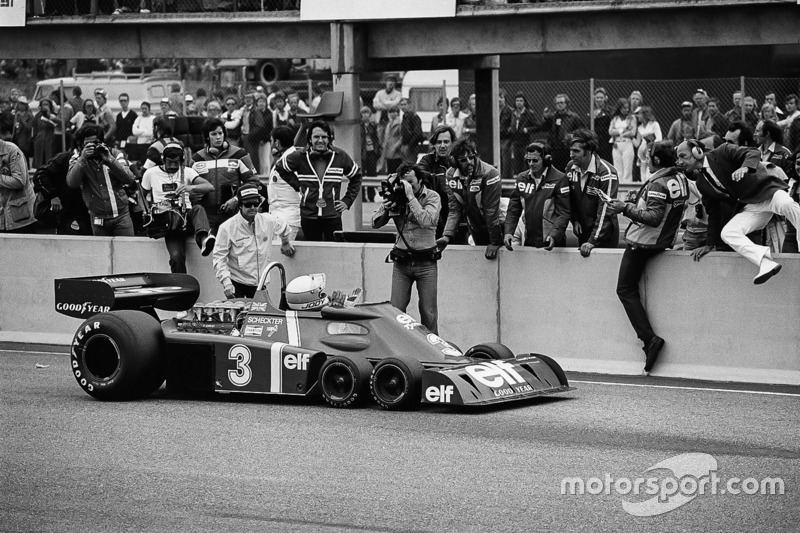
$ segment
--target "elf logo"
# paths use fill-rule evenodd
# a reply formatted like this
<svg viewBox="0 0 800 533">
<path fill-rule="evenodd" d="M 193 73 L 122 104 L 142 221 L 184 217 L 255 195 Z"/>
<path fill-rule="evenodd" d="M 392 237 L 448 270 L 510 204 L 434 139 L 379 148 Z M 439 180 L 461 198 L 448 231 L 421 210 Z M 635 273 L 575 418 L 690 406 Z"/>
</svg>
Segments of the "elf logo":
<svg viewBox="0 0 800 533">
<path fill-rule="evenodd" d="M 504 361 L 490 361 L 468 366 L 464 369 L 470 376 L 487 387 L 498 388 L 517 385 L 525 383 L 524 378 L 517 372 L 512 364 Z"/>
<path fill-rule="evenodd" d="M 311 354 L 304 353 L 302 354 L 288 354 L 284 356 L 284 368 L 291 370 L 295 370 L 306 371 L 307 369 Z"/>
<path fill-rule="evenodd" d="M 439 386 L 432 386 L 427 388 L 425 392 L 425 397 L 428 402 L 437 403 L 435 402 L 444 403 L 450 403 L 453 392 L 453 385 L 441 385 Z"/>
</svg>

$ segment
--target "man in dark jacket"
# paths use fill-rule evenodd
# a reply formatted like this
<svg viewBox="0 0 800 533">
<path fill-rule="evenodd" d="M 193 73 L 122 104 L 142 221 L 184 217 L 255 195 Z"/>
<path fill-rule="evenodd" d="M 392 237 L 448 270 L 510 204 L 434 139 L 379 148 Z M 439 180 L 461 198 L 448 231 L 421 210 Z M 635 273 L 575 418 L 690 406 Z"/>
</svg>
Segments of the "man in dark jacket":
<svg viewBox="0 0 800 533">
<path fill-rule="evenodd" d="M 449 213 L 448 197 L 448 189 L 446 174 L 451 165 L 450 151 L 452 144 L 456 139 L 456 134 L 452 127 L 445 125 L 440 125 L 435 128 L 430 137 L 429 141 L 432 151 L 421 158 L 418 165 L 426 172 L 424 183 L 428 189 L 436 192 L 440 196 L 441 207 L 436 232 L 436 239 L 442 238 Z M 465 221 L 458 229 L 452 241 L 455 244 L 467 244 L 468 228 Z"/>
<path fill-rule="evenodd" d="M 39 220 L 46 224 L 51 223 L 55 226 L 57 234 L 69 234 L 92 235 L 89 213 L 83 201 L 80 190 L 71 188 L 66 184 L 66 177 L 69 170 L 69 163 L 72 157 L 78 157 L 77 150 L 59 153 L 44 166 L 37 169 L 33 177 L 34 191 L 42 194 L 45 199 L 50 201 L 50 220 Z"/>
</svg>

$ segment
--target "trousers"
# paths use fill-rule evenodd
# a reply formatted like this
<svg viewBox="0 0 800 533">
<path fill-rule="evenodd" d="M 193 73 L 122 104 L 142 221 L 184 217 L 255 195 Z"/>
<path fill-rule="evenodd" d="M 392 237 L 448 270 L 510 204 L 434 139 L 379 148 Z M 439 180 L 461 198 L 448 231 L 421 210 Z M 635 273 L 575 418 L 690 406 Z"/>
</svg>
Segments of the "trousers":
<svg viewBox="0 0 800 533">
<path fill-rule="evenodd" d="M 436 261 L 411 261 L 402 263 L 396 262 L 393 265 L 391 297 L 391 304 L 405 313 L 411 298 L 412 285 L 416 283 L 419 302 L 419 310 L 421 323 L 432 333 L 438 334 L 438 267 Z"/>
<path fill-rule="evenodd" d="M 624 251 L 620 266 L 616 291 L 630 322 L 639 338 L 646 344 L 655 334 L 641 300 L 639 288 L 639 282 L 648 261 L 663 251 L 662 249 L 639 249 L 628 246 Z"/>
</svg>

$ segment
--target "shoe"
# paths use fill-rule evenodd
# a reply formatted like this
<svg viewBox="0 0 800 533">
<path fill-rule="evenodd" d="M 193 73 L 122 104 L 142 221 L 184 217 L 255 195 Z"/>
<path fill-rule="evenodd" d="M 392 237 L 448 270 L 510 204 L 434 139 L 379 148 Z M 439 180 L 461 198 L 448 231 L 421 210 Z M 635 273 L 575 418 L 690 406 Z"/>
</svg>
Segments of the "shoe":
<svg viewBox="0 0 800 533">
<path fill-rule="evenodd" d="M 142 14 L 149 14 L 152 12 L 148 9 L 140 9 L 139 13 Z"/>
<path fill-rule="evenodd" d="M 201 251 L 202 249 L 201 256 L 208 256 L 213 250 L 215 243 L 215 236 L 210 234 L 203 239 L 201 246 Z"/>
<path fill-rule="evenodd" d="M 646 363 L 643 370 L 649 374 L 658 358 L 660 352 L 663 348 L 665 344 L 664 338 L 655 336 L 647 342 L 644 348 L 646 356 Z"/>
<path fill-rule="evenodd" d="M 753 280 L 754 284 L 762 284 L 769 280 L 772 277 L 780 272 L 782 266 L 774 261 L 766 257 L 764 257 L 761 262 L 759 274 Z"/>
</svg>

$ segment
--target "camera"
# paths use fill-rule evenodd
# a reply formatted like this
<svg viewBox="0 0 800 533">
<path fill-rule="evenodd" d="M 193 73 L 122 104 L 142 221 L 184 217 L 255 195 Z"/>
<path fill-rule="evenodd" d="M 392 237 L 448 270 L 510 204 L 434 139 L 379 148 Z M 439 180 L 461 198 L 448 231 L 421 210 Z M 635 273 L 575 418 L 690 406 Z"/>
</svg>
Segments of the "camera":
<svg viewBox="0 0 800 533">
<path fill-rule="evenodd" d="M 99 141 L 95 141 L 87 143 L 86 142 L 86 146 L 94 146 L 94 153 L 92 158 L 97 159 L 102 159 L 104 155 L 108 154 L 109 150 L 107 146 L 103 143 Z"/>
<path fill-rule="evenodd" d="M 381 189 L 380 193 L 383 198 L 395 204 L 397 209 L 403 209 L 407 203 L 407 197 L 405 192 L 405 188 L 400 177 L 396 174 L 392 174 L 385 180 L 381 181 L 380 185 Z"/>
</svg>

